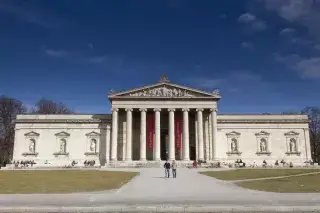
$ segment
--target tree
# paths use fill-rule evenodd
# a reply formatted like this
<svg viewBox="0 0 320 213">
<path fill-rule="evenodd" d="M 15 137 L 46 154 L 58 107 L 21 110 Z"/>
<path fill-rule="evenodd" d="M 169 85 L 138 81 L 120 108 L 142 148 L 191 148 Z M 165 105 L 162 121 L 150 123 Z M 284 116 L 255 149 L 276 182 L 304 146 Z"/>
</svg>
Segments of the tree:
<svg viewBox="0 0 320 213">
<path fill-rule="evenodd" d="M 307 107 L 301 111 L 303 114 L 307 114 L 309 119 L 309 123 L 310 139 L 310 143 L 311 147 L 312 157 L 315 162 L 319 162 L 320 158 L 320 108 L 316 107 Z"/>
<path fill-rule="evenodd" d="M 36 103 L 35 108 L 31 110 L 32 113 L 43 114 L 73 114 L 73 110 L 72 110 L 66 106 L 66 105 L 61 102 L 57 102 L 52 100 L 42 98 Z"/>
<path fill-rule="evenodd" d="M 302 113 L 291 111 L 286 111 L 281 113 L 283 115 L 298 115 Z"/>
<path fill-rule="evenodd" d="M 21 114 L 26 112 L 26 109 L 21 101 L 15 99 L 10 97 L 4 96 L 0 96 L 0 137 L 1 135 L 0 142 L 0 163 L 3 163 L 4 161 L 8 161 L 12 158 L 14 141 L 14 121 L 16 117 L 17 114 Z"/>
</svg>

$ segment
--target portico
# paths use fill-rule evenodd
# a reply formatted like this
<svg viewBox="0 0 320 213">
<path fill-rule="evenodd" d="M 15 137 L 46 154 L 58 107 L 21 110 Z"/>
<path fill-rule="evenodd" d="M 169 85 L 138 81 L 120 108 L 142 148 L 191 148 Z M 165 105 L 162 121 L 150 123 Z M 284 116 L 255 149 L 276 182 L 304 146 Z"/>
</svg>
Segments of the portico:
<svg viewBox="0 0 320 213">
<path fill-rule="evenodd" d="M 216 111 L 217 101 L 221 98 L 217 92 L 209 93 L 203 91 L 197 90 L 170 83 L 166 77 L 162 77 L 157 84 L 118 93 L 113 93 L 108 96 L 112 104 L 112 122 L 111 149 L 111 161 L 152 161 L 171 160 L 188 161 L 197 159 L 209 161 L 214 160 L 215 156 L 214 152 L 216 145 L 217 119 Z"/>
</svg>

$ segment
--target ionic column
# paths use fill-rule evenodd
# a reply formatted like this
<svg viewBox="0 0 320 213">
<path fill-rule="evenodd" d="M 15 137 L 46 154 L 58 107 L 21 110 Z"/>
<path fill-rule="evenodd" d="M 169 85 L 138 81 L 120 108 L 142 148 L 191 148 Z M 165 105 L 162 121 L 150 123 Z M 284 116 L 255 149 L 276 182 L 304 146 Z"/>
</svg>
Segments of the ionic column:
<svg viewBox="0 0 320 213">
<path fill-rule="evenodd" d="M 110 161 L 110 134 L 111 136 L 110 131 L 110 125 L 107 125 L 106 134 L 106 162 L 109 163 Z"/>
<path fill-rule="evenodd" d="M 126 119 L 127 119 L 126 124 L 126 156 L 126 161 L 131 161 L 132 159 L 132 109 L 130 108 L 128 109 L 126 109 L 127 114 Z"/>
<path fill-rule="evenodd" d="M 209 153 L 209 145 L 210 141 L 209 140 L 209 119 L 207 115 L 207 113 L 205 113 L 204 125 L 205 145 L 205 160 L 210 160 Z"/>
<path fill-rule="evenodd" d="M 154 109 L 155 113 L 155 159 L 153 160 L 160 161 L 161 159 L 160 153 L 161 155 L 160 148 L 160 113 L 161 109 Z"/>
<path fill-rule="evenodd" d="M 190 160 L 189 151 L 189 120 L 188 115 L 189 109 L 185 109 L 181 110 L 183 111 L 183 159 L 184 161 L 188 161 Z"/>
<path fill-rule="evenodd" d="M 212 159 L 216 159 L 217 157 L 217 144 L 216 140 L 217 134 L 217 116 L 216 109 L 212 109 L 210 110 L 211 112 L 211 117 L 212 121 L 211 119 L 212 129 Z"/>
<path fill-rule="evenodd" d="M 198 145 L 199 149 L 198 154 L 198 159 L 200 160 L 204 160 L 204 153 L 203 136 L 203 109 L 197 109 L 197 113 L 198 129 Z"/>
<path fill-rule="evenodd" d="M 112 161 L 117 161 L 117 152 L 118 134 L 118 113 L 119 109 L 115 108 L 113 109 L 112 110 L 112 136 L 111 158 Z"/>
<path fill-rule="evenodd" d="M 169 113 L 169 157 L 168 155 L 170 161 L 171 160 L 175 160 L 175 139 L 174 135 L 175 137 L 174 124 L 174 115 L 175 109 L 168 109 Z"/>
<path fill-rule="evenodd" d="M 194 121 L 195 119 L 195 147 L 196 151 L 195 149 L 196 155 L 196 160 L 200 159 L 198 158 L 199 148 L 198 143 L 199 145 L 198 140 L 198 122 L 196 116 L 195 117 Z"/>
<path fill-rule="evenodd" d="M 140 161 L 145 161 L 146 159 L 146 115 L 147 109 L 140 109 L 141 113 L 141 120 L 140 125 L 141 123 L 140 130 Z"/>
</svg>

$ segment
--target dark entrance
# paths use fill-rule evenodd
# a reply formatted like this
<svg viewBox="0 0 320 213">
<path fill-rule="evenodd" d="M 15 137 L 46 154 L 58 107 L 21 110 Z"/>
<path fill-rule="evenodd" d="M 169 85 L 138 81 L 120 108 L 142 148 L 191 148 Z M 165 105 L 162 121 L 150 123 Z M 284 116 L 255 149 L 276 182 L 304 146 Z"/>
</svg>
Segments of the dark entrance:
<svg viewBox="0 0 320 213">
<path fill-rule="evenodd" d="M 166 142 L 166 138 L 168 135 L 168 131 L 167 129 L 163 129 L 162 131 L 161 129 L 160 145 L 161 160 L 167 160 L 168 156 L 168 148 Z"/>
</svg>

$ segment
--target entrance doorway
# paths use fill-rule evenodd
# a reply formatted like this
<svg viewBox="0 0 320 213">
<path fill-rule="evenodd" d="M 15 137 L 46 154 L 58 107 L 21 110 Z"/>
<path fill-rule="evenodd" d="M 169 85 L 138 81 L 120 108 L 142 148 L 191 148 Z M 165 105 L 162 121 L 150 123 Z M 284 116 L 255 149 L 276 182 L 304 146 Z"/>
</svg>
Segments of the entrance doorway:
<svg viewBox="0 0 320 213">
<path fill-rule="evenodd" d="M 160 145 L 161 143 L 160 150 L 161 156 L 161 160 L 167 160 L 168 158 L 168 150 L 169 152 L 168 147 L 169 149 L 168 144 L 168 131 L 167 129 L 163 129 L 162 131 L 161 129 Z"/>
</svg>

